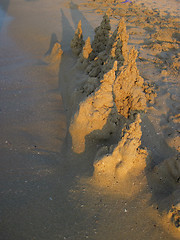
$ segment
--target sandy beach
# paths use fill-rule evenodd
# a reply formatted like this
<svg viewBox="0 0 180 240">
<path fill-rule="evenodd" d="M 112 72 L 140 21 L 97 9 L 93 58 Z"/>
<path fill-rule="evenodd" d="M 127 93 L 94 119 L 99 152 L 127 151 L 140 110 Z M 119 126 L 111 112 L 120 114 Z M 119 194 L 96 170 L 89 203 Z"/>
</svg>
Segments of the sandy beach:
<svg viewBox="0 0 180 240">
<path fill-rule="evenodd" d="M 180 0 L 165 0 L 155 1 L 145 0 L 127 1 L 105 0 L 86 1 L 78 0 L 71 1 L 53 0 L 0 0 L 0 7 L 0 211 L 0 240 L 78 240 L 89 239 L 94 240 L 149 239 L 156 240 L 163 239 L 167 240 L 180 239 L 180 160 L 179 156 L 180 146 L 180 98 L 179 81 L 180 53 L 179 49 L 180 39 L 179 24 Z"/>
</svg>

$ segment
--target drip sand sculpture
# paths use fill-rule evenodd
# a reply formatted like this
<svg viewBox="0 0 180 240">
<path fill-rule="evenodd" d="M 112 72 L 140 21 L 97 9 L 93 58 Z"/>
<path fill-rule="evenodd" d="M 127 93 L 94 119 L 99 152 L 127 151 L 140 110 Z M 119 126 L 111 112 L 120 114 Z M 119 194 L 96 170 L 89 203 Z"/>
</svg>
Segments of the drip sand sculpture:
<svg viewBox="0 0 180 240">
<path fill-rule="evenodd" d="M 73 150 L 77 153 L 82 153 L 85 149 L 85 137 L 91 133 L 93 133 L 93 137 L 97 136 L 100 138 L 109 137 L 109 134 L 114 132 L 117 123 L 120 116 L 121 115 L 127 118 L 130 115 L 131 111 L 142 110 L 146 110 L 146 96 L 144 90 L 144 80 L 139 75 L 136 65 L 137 52 L 132 48 L 127 59 L 127 43 L 128 37 L 126 30 L 124 19 L 122 19 L 110 39 L 109 34 L 110 27 L 107 15 L 105 15 L 101 23 L 100 27 L 96 28 L 95 33 L 95 37 L 92 46 L 90 44 L 90 38 L 88 38 L 85 45 L 80 54 L 80 63 L 87 65 L 88 59 L 91 64 L 87 68 L 92 67 L 92 70 L 89 75 L 93 81 L 87 82 L 84 88 L 84 90 L 91 94 L 86 100 L 80 103 L 79 110 L 75 115 L 72 121 L 69 129 L 72 137 Z M 97 75 L 102 77 L 99 88 L 93 89 L 92 90 L 92 82 L 96 83 L 96 79 Z M 75 45 L 79 49 L 80 44 L 77 43 L 73 45 L 73 51 L 76 52 Z M 97 56 L 91 61 L 92 54 Z M 123 67 L 119 68 L 119 64 L 124 63 Z M 77 35 L 77 30 L 76 29 L 74 40 Z M 120 51 L 116 51 L 119 45 Z M 82 30 L 78 30 L 81 34 L 82 37 Z M 89 92 L 88 82 L 91 90 Z M 102 39 L 105 35 L 104 43 Z M 82 43 L 82 39 L 78 40 Z M 95 88 L 97 84 L 93 84 Z M 97 74 L 92 75 L 92 72 Z M 110 59 L 108 56 L 110 53 Z"/>
<path fill-rule="evenodd" d="M 85 71 L 92 77 L 97 77 L 101 79 L 103 76 L 103 74 L 110 70 L 113 66 L 115 60 L 118 64 L 118 70 L 121 65 L 126 64 L 128 55 L 127 56 L 128 50 L 127 44 L 129 36 L 126 31 L 125 19 L 124 21 L 123 17 L 118 26 L 114 32 L 111 37 L 109 32 L 111 28 L 109 24 L 109 21 L 107 15 L 105 15 L 102 21 L 100 27 L 95 28 L 95 35 L 94 40 L 92 44 L 92 52 L 89 57 L 90 63 L 88 67 L 87 67 Z M 104 36 L 105 36 L 105 40 L 102 40 Z"/>
<path fill-rule="evenodd" d="M 82 50 L 84 43 L 82 32 L 81 23 L 81 21 L 79 21 L 77 29 L 76 29 L 74 37 L 71 42 L 71 46 L 72 50 L 74 53 L 75 54 L 78 56 Z"/>
<path fill-rule="evenodd" d="M 85 42 L 85 44 L 83 48 L 81 54 L 80 52 L 79 61 L 79 66 L 83 68 L 83 69 L 87 68 L 87 67 L 89 63 L 89 57 L 92 51 L 91 43 L 90 38 L 89 36 Z"/>
<path fill-rule="evenodd" d="M 147 151 L 139 148 L 141 144 L 141 135 L 142 135 L 140 123 L 141 122 L 140 115 L 138 114 L 135 121 L 131 125 L 130 123 L 129 129 L 123 129 L 123 133 L 121 138 L 118 144 L 111 153 L 108 151 L 107 146 L 100 150 L 102 156 L 103 151 L 103 158 L 96 157 L 97 160 L 94 164 L 94 176 L 99 182 L 107 184 L 107 182 L 126 178 L 128 174 L 137 176 L 141 171 L 143 171 L 146 165 L 146 158 L 148 154 Z M 113 147 L 112 145 L 110 149 Z"/>
<path fill-rule="evenodd" d="M 115 127 L 115 122 L 117 121 L 117 117 L 115 113 L 115 106 L 113 100 L 112 88 L 115 80 L 115 72 L 117 68 L 117 63 L 116 61 L 112 70 L 105 74 L 100 86 L 95 92 L 95 93 L 90 95 L 85 101 L 80 103 L 79 110 L 75 115 L 73 120 L 70 126 L 69 130 L 72 137 L 73 151 L 77 153 L 84 152 L 85 148 L 85 137 L 90 133 L 94 132 L 94 137 L 107 138 L 112 131 Z M 108 120 L 111 113 L 112 117 Z"/>
<path fill-rule="evenodd" d="M 120 120 L 121 119 L 134 118 L 134 122 L 129 125 L 129 129 L 125 128 L 119 136 L 119 141 L 116 146 L 105 146 L 100 149 L 96 156 L 96 160 L 94 164 L 94 169 L 93 180 L 102 186 L 109 184 L 113 185 L 113 182 L 122 181 L 130 175 L 136 177 L 145 169 L 148 152 L 140 147 L 142 133 L 140 124 L 141 122 L 140 114 L 136 114 L 136 119 L 132 113 L 141 111 L 146 112 L 148 102 L 154 103 L 154 98 L 157 96 L 152 87 L 148 85 L 140 75 L 136 65 L 137 51 L 134 49 L 128 50 L 128 36 L 124 19 L 122 18 L 114 33 L 110 36 L 110 22 L 107 15 L 105 15 L 100 26 L 95 29 L 95 36 L 91 47 L 90 38 L 86 39 L 85 46 L 82 37 L 81 23 L 79 23 L 73 39 L 71 43 L 72 51 L 77 55 L 79 55 L 78 66 L 85 70 L 89 77 L 86 83 L 81 86 L 80 92 L 86 93 L 87 98 L 79 104 L 79 109 L 75 114 L 71 121 L 69 129 L 72 139 L 73 151 L 76 153 L 81 153 L 85 151 L 85 137 L 89 135 L 93 138 L 98 138 L 100 139 L 109 138 L 113 132 L 117 132 Z M 179 196 L 180 163 L 179 159 L 174 160 L 170 159 L 155 167 L 151 173 L 153 181 L 159 185 L 159 177 L 156 175 L 163 175 L 168 186 L 172 186 L 173 192 L 175 196 Z M 169 211 L 168 216 L 175 226 L 179 228 L 180 224 L 180 214 L 179 199 L 175 197 L 177 201 L 171 201 L 172 206 Z"/>
<path fill-rule="evenodd" d="M 107 15 L 105 14 L 101 23 L 100 26 L 95 29 L 95 34 L 94 39 L 92 44 L 93 52 L 94 55 L 92 56 L 94 57 L 99 53 L 106 49 L 106 47 L 109 41 L 109 32 L 111 28 L 110 23 L 110 21 Z"/>
<path fill-rule="evenodd" d="M 122 67 L 120 72 L 118 74 L 115 83 L 113 87 L 113 91 L 115 96 L 115 101 L 118 112 L 122 115 L 127 118 L 132 110 L 140 110 L 144 111 L 146 108 L 146 96 L 143 90 L 144 90 L 144 81 L 142 77 L 140 77 L 139 72 L 137 69 L 136 64 L 137 51 L 133 49 L 129 52 L 128 64 L 127 65 Z"/>
</svg>

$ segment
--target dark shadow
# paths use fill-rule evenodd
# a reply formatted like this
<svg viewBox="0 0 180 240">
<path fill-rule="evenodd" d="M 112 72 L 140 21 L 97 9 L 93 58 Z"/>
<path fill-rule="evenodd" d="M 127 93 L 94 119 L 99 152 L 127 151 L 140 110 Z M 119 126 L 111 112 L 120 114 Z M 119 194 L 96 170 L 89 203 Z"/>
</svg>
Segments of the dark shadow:
<svg viewBox="0 0 180 240">
<path fill-rule="evenodd" d="M 166 114 L 162 114 L 161 117 L 160 125 L 163 130 L 164 139 L 165 138 L 173 138 L 178 136 L 179 134 L 179 118 L 178 114 L 180 110 L 179 102 L 178 101 L 174 102 L 171 98 L 166 100 L 166 105 L 167 105 L 169 110 Z M 177 94 L 176 92 L 177 96 L 178 96 L 178 91 Z M 171 83 L 167 84 L 170 85 L 170 84 Z"/>
<path fill-rule="evenodd" d="M 173 156 L 175 153 L 175 151 L 171 148 L 169 147 L 165 141 L 163 136 L 155 131 L 153 124 L 151 122 L 145 114 L 143 114 L 142 117 L 141 130 L 142 128 L 142 139 L 141 137 L 142 146 L 147 147 L 147 148 L 150 152 L 151 156 L 151 160 L 148 165 L 148 168 L 152 169 L 155 165 L 157 165 L 166 159 Z"/>
<path fill-rule="evenodd" d="M 172 206 L 176 202 L 173 202 L 172 194 L 176 189 L 176 182 L 172 180 L 171 172 L 166 165 L 166 161 L 172 160 L 170 159 L 175 159 L 178 153 L 176 150 L 169 147 L 164 138 L 164 135 L 158 134 L 155 130 L 152 124 L 145 114 L 142 118 L 141 129 L 142 127 L 142 146 L 146 147 L 149 152 L 149 156 L 147 160 L 147 165 L 145 170 L 146 178 L 147 178 L 149 191 L 152 193 L 151 198 L 149 204 L 154 206 L 157 210 L 161 212 L 165 211 L 168 213 Z M 162 177 L 162 166 L 165 166 L 164 175 Z"/>
<path fill-rule="evenodd" d="M 96 155 L 99 149 L 105 146 L 109 146 L 110 147 L 112 145 L 116 146 L 118 144 L 117 139 L 118 137 L 120 140 L 123 126 L 124 119 L 117 121 L 117 126 L 116 131 L 112 132 L 109 132 L 105 138 L 102 134 L 106 131 L 108 124 L 105 125 L 102 130 L 95 130 L 86 136 L 85 137 L 85 148 L 83 152 L 78 154 L 73 151 L 72 146 L 72 139 L 70 134 L 68 130 L 67 132 L 66 139 L 65 138 L 64 144 L 62 152 L 63 156 L 65 156 L 66 160 L 65 164 L 66 168 L 70 168 L 68 167 L 71 166 L 71 173 L 73 173 L 74 177 L 74 179 L 77 175 L 80 179 L 83 177 L 88 178 L 93 176 L 94 169 L 93 165 L 95 160 Z M 106 122 L 110 121 L 111 115 L 110 113 Z"/>
<path fill-rule="evenodd" d="M 82 30 L 84 39 L 85 41 L 88 36 L 90 36 L 91 40 L 94 35 L 94 30 L 90 23 L 89 23 L 85 17 L 82 13 L 82 12 L 78 10 L 78 8 L 74 9 L 76 8 L 70 8 L 71 14 L 75 28 L 77 27 L 79 21 L 81 20 L 82 28 Z M 71 2 L 73 4 L 74 4 L 72 0 Z M 100 26 L 100 21 L 99 24 Z"/>
<path fill-rule="evenodd" d="M 74 35 L 75 31 L 69 22 L 62 9 L 59 11 L 61 12 L 62 26 L 62 31 L 61 36 L 62 34 L 62 39 L 60 39 L 61 45 L 64 52 L 68 51 L 70 48 L 70 43 Z"/>
<path fill-rule="evenodd" d="M 3 25 L 4 19 L 5 19 L 8 8 L 10 1 L 11 0 L 1 0 L 0 3 L 0 32 Z"/>
<path fill-rule="evenodd" d="M 179 49 L 172 47 L 173 48 L 164 49 L 166 50 L 162 49 L 162 51 L 160 53 L 156 54 L 156 57 L 160 59 L 160 61 L 162 61 L 164 66 L 167 68 L 169 68 L 171 70 L 171 74 L 174 75 L 180 74 L 179 73 L 180 71 L 177 65 L 177 68 L 174 68 L 173 65 L 174 61 L 175 63 L 175 58 L 177 58 L 178 60 Z M 160 42 L 156 42 L 161 45 L 162 43 L 166 43 L 167 42 L 162 42 L 158 41 Z M 171 41 L 170 43 L 172 43 Z"/>
<path fill-rule="evenodd" d="M 58 41 L 57 36 L 55 33 L 52 33 L 50 41 L 49 49 L 48 50 L 45 54 L 45 56 L 50 54 L 55 43 Z"/>
</svg>

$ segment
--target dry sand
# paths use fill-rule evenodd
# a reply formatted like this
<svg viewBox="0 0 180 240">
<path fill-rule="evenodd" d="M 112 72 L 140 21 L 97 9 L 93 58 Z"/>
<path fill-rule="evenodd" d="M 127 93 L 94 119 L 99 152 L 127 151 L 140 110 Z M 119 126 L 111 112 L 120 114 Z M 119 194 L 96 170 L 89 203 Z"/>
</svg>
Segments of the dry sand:
<svg viewBox="0 0 180 240">
<path fill-rule="evenodd" d="M 67 239 L 71 240 L 84 239 L 106 240 L 123 239 L 179 239 L 180 183 L 180 160 L 178 156 L 180 149 L 179 124 L 180 105 L 179 84 L 179 46 L 180 36 L 178 18 L 180 4 L 178 0 L 145 1 L 137 0 L 130 4 L 117 1 L 95 1 L 29 0 L 2 0 L 0 4 L 0 130 L 0 175 L 1 185 L 0 209 L 1 213 L 0 226 L 0 240 L 30 239 L 45 240 Z M 123 16 L 125 21 L 116 32 L 115 30 Z M 79 28 L 73 41 L 74 34 L 80 20 Z M 100 26 L 104 13 L 108 14 Z M 135 50 L 128 51 L 133 47 L 138 50 L 138 55 Z"/>
</svg>

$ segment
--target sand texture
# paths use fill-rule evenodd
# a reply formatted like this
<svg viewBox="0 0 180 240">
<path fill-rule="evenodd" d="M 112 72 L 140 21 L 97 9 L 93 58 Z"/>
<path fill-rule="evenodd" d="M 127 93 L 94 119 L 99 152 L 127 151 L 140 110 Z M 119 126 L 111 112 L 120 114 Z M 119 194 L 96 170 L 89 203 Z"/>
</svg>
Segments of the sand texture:
<svg viewBox="0 0 180 240">
<path fill-rule="evenodd" d="M 179 81 L 180 71 L 180 27 L 179 22 L 180 4 L 179 0 L 133 0 L 129 1 L 105 0 L 64 0 L 0 0 L 0 177 L 0 210 L 1 214 L 0 225 L 0 240 L 31 240 L 79 240 L 83 239 L 100 240 L 128 239 L 135 240 L 147 239 L 152 240 L 175 240 L 180 238 L 180 107 Z"/>
</svg>

